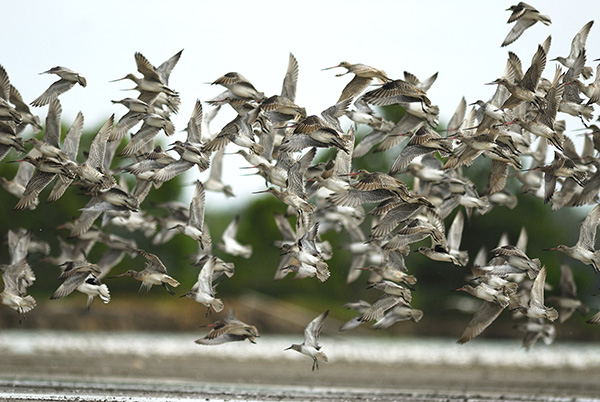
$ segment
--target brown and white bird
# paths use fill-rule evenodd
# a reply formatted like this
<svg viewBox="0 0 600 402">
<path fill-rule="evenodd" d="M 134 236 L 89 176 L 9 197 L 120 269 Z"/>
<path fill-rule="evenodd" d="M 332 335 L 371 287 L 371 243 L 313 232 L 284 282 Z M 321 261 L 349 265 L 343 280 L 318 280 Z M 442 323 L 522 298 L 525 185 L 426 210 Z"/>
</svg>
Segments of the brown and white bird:
<svg viewBox="0 0 600 402">
<path fill-rule="evenodd" d="M 340 77 L 350 73 L 355 74 L 352 79 L 344 88 L 338 102 L 348 98 L 352 98 L 356 99 L 371 82 L 375 78 L 379 80 L 383 85 L 390 80 L 389 79 L 384 71 L 369 66 L 364 64 L 352 64 L 346 61 L 342 61 L 338 65 L 322 69 L 327 70 L 340 67 L 347 69 L 345 73 L 338 74 L 335 76 Z"/>
<path fill-rule="evenodd" d="M 56 66 L 39 74 L 56 74 L 61 78 L 52 84 L 37 98 L 30 103 L 33 106 L 40 107 L 48 104 L 53 98 L 57 97 L 72 88 L 77 83 L 84 87 L 88 86 L 85 78 L 78 73 L 62 66 Z"/>
<path fill-rule="evenodd" d="M 294 344 L 283 350 L 294 350 L 312 358 L 313 362 L 312 369 L 313 371 L 319 368 L 318 362 L 319 360 L 327 362 L 328 360 L 327 355 L 321 350 L 321 346 L 319 343 L 319 339 L 323 324 L 329 312 L 329 309 L 311 321 L 306 327 L 304 331 L 304 340 L 302 344 Z"/>
<path fill-rule="evenodd" d="M 165 266 L 157 255 L 139 249 L 135 250 L 142 255 L 146 260 L 146 262 L 143 270 L 139 271 L 129 270 L 122 274 L 115 276 L 118 277 L 129 276 L 141 282 L 140 291 L 148 292 L 153 285 L 160 285 L 164 287 L 169 294 L 174 295 L 174 293 L 168 286 L 178 287 L 180 283 L 169 275 Z"/>
<path fill-rule="evenodd" d="M 202 345 L 216 345 L 230 342 L 243 341 L 247 339 L 252 343 L 256 343 L 255 339 L 260 336 L 256 327 L 245 323 L 236 318 L 232 309 L 229 309 L 224 319 L 208 325 L 212 330 L 202 338 L 196 340 L 195 342 Z"/>
<path fill-rule="evenodd" d="M 511 6 L 505 11 L 512 11 L 507 23 L 511 23 L 516 22 L 504 40 L 501 46 L 504 47 L 514 42 L 522 35 L 524 31 L 532 26 L 539 21 L 545 25 L 551 25 L 551 20 L 549 16 L 541 14 L 538 10 L 524 2 L 520 2 L 516 5 Z"/>
</svg>

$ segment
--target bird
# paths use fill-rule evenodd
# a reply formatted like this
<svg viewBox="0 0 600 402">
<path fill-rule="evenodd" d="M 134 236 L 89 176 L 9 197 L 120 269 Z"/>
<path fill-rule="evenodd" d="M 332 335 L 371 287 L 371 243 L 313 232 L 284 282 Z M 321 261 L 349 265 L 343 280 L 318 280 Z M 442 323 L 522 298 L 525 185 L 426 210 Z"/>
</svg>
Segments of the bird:
<svg viewBox="0 0 600 402">
<path fill-rule="evenodd" d="M 30 208 L 36 204 L 40 193 L 50 184 L 57 174 L 70 178 L 74 177 L 72 171 L 73 165 L 63 160 L 58 159 L 49 156 L 45 156 L 38 151 L 37 153 L 29 153 L 24 158 L 20 159 L 21 163 L 29 163 L 34 165 L 37 169 L 26 184 L 24 191 L 14 208 L 16 210 Z M 43 149 L 49 148 L 60 152 L 59 144 L 60 140 L 60 123 L 62 111 L 62 107 L 59 100 L 56 98 L 50 102 L 46 119 L 46 128 L 42 142 L 47 145 Z"/>
<path fill-rule="evenodd" d="M 586 313 L 589 311 L 589 307 L 584 304 L 579 298 L 577 294 L 577 287 L 570 267 L 566 264 L 560 264 L 561 273 L 559 285 L 560 287 L 560 296 L 553 296 L 548 298 L 549 303 L 557 306 L 559 310 L 559 323 L 563 323 L 571 317 L 576 310 L 580 310 L 581 312 Z"/>
<path fill-rule="evenodd" d="M 501 46 L 504 47 L 514 42 L 522 35 L 524 31 L 532 26 L 539 21 L 545 25 L 551 25 L 551 20 L 549 16 L 541 14 L 537 9 L 523 2 L 520 2 L 516 5 L 511 6 L 505 11 L 512 11 L 507 23 L 511 23 L 516 22 L 504 40 Z"/>
<path fill-rule="evenodd" d="M 457 341 L 458 344 L 463 344 L 471 340 L 483 332 L 486 328 L 490 326 L 497 317 L 501 314 L 505 307 L 495 302 L 484 301 L 479 309 L 475 314 Z"/>
<path fill-rule="evenodd" d="M 294 350 L 312 358 L 313 362 L 312 367 L 312 371 L 319 368 L 318 360 L 327 362 L 328 360 L 327 356 L 321 349 L 319 342 L 320 335 L 322 328 L 324 322 L 329 313 L 329 309 L 325 311 L 311 321 L 304 329 L 304 340 L 302 344 L 294 344 L 283 350 Z"/>
<path fill-rule="evenodd" d="M 240 216 L 236 215 L 230 223 L 225 230 L 222 237 L 223 243 L 218 243 L 218 247 L 222 250 L 231 255 L 236 256 L 240 256 L 247 259 L 252 255 L 252 245 L 243 245 L 236 240 L 235 238 L 237 234 Z"/>
<path fill-rule="evenodd" d="M 148 104 L 155 102 L 160 97 L 161 92 L 171 98 L 179 98 L 177 92 L 168 87 L 168 80 L 173 69 L 181 56 L 182 50 L 164 62 L 158 67 L 154 67 L 144 55 L 139 52 L 135 52 L 134 57 L 136 62 L 137 70 L 144 76 L 140 78 L 131 73 L 122 78 L 110 81 L 113 82 L 129 79 L 137 85 L 134 89 L 140 92 L 138 99 Z M 175 113 L 178 109 L 174 107 Z"/>
<path fill-rule="evenodd" d="M 189 216 L 186 222 L 178 223 L 170 228 L 170 230 L 175 230 L 199 242 L 199 246 L 203 249 L 208 248 L 211 240 L 206 228 L 204 219 L 205 211 L 205 192 L 204 187 L 201 181 L 197 180 L 195 188 L 189 208 Z"/>
<path fill-rule="evenodd" d="M 56 66 L 39 74 L 53 74 L 57 75 L 61 78 L 52 84 L 38 97 L 29 104 L 33 106 L 40 107 L 49 104 L 52 99 L 71 89 L 76 83 L 86 88 L 87 84 L 86 79 L 78 73 L 63 66 Z"/>
<path fill-rule="evenodd" d="M 349 105 L 351 98 L 346 98 L 323 111 L 320 116 L 316 115 L 311 115 L 299 122 L 295 124 L 295 128 L 293 133 L 285 139 L 279 147 L 280 151 L 289 151 L 293 152 L 300 151 L 309 147 L 317 147 L 324 148 L 335 147 L 349 154 L 350 150 L 343 140 L 343 133 L 338 119 L 342 116 Z"/>
<path fill-rule="evenodd" d="M 87 295 L 87 308 L 89 309 L 95 297 L 98 296 L 105 304 L 110 302 L 110 293 L 106 284 L 103 284 L 98 277 L 103 271 L 97 264 L 93 264 L 86 261 L 69 261 L 62 265 L 66 268 L 58 279 L 64 279 L 63 282 L 50 297 L 52 300 L 65 297 L 76 290 Z"/>
<path fill-rule="evenodd" d="M 432 104 L 425 91 L 410 83 L 401 79 L 397 79 L 389 81 L 378 88 L 365 93 L 362 97 L 365 102 L 376 106 L 384 106 L 403 103 L 419 102 L 422 108 L 430 107 Z"/>
<path fill-rule="evenodd" d="M 219 299 L 215 297 L 215 289 L 212 283 L 213 279 L 213 275 L 216 263 L 217 261 L 215 256 L 210 256 L 202 267 L 199 272 L 197 281 L 189 291 L 180 297 L 188 297 L 195 301 L 204 305 L 207 307 L 207 316 L 211 310 L 211 307 L 215 312 L 219 312 L 223 310 L 224 306 L 223 302 Z"/>
<path fill-rule="evenodd" d="M 390 80 L 384 71 L 360 63 L 352 64 L 344 60 L 335 66 L 322 69 L 327 70 L 340 67 L 348 69 L 345 73 L 335 75 L 339 77 L 351 73 L 355 75 L 350 82 L 345 86 L 337 102 L 339 102 L 347 98 L 351 98 L 356 99 L 361 92 L 370 84 L 373 78 L 378 79 L 381 83 L 385 83 Z"/>
<path fill-rule="evenodd" d="M 264 97 L 264 93 L 257 91 L 255 87 L 250 83 L 251 82 L 239 73 L 235 72 L 229 72 L 218 78 L 210 84 L 215 85 L 220 85 L 226 88 L 234 95 L 242 98 L 246 98 L 256 100 L 262 100 Z"/>
<path fill-rule="evenodd" d="M 201 338 L 195 340 L 195 343 L 203 345 L 216 345 L 228 342 L 243 341 L 247 339 L 254 344 L 256 339 L 259 335 L 257 328 L 255 326 L 246 324 L 235 317 L 232 309 L 229 309 L 225 318 L 207 326 L 212 328 L 208 334 Z"/>
<path fill-rule="evenodd" d="M 531 288 L 529 301 L 526 306 L 519 307 L 518 310 L 529 318 L 547 319 L 550 321 L 554 321 L 560 316 L 554 308 L 545 306 L 544 303 L 544 289 L 546 278 L 546 267 L 543 266 L 536 277 Z"/>
<path fill-rule="evenodd" d="M 592 266 L 595 272 L 600 272 L 600 251 L 595 249 L 595 243 L 597 226 L 600 222 L 600 204 L 597 204 L 590 210 L 581 224 L 579 233 L 579 237 L 575 245 L 571 246 L 568 246 L 561 244 L 546 250 L 555 251 L 559 251 L 588 265 Z"/>
<path fill-rule="evenodd" d="M 168 285 L 175 287 L 179 286 L 180 283 L 169 275 L 165 266 L 157 255 L 153 254 L 141 249 L 137 249 L 136 252 L 143 256 L 146 260 L 146 261 L 143 271 L 128 270 L 124 273 L 120 274 L 114 277 L 121 277 L 126 276 L 131 277 L 141 282 L 140 291 L 148 292 L 153 285 L 160 285 L 164 287 L 169 294 L 174 295 L 173 291 L 169 289 Z"/>
</svg>

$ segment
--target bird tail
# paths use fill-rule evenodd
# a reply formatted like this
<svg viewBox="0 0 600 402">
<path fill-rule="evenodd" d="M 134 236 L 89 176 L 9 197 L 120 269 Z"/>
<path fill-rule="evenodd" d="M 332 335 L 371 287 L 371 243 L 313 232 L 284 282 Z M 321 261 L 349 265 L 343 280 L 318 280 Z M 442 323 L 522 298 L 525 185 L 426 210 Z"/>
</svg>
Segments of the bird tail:
<svg viewBox="0 0 600 402">
<path fill-rule="evenodd" d="M 169 276 L 165 276 L 164 279 L 165 282 L 169 285 L 173 287 L 176 287 L 180 285 L 180 283 L 176 280 L 173 278 Z"/>
<path fill-rule="evenodd" d="M 110 300 L 110 293 L 108 287 L 104 284 L 102 284 L 102 285 L 98 287 L 98 297 L 103 301 L 101 302 L 108 303 Z"/>
<path fill-rule="evenodd" d="M 215 312 L 219 312 L 223 310 L 224 309 L 224 305 L 222 301 L 219 299 L 214 299 L 211 304 L 211 305 Z"/>
<path fill-rule="evenodd" d="M 26 313 L 32 310 L 36 305 L 36 301 L 31 295 L 27 295 L 23 297 L 22 296 L 21 304 L 19 307 L 21 313 Z"/>
</svg>

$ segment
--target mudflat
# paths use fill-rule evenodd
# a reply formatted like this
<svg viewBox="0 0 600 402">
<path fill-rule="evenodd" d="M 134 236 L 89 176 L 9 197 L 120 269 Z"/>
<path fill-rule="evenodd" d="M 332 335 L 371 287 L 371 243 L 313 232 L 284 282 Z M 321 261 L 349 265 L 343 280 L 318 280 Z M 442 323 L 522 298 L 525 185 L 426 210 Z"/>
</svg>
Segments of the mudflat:
<svg viewBox="0 0 600 402">
<path fill-rule="evenodd" d="M 139 400 L 248 400 L 265 401 L 278 400 L 301 401 L 310 400 L 333 401 L 409 401 L 470 400 L 489 401 L 501 399 L 514 401 L 568 400 L 583 398 L 587 401 L 600 397 L 600 368 L 580 370 L 571 368 L 514 368 L 471 365 L 396 363 L 396 364 L 339 360 L 321 364 L 319 370 L 311 371 L 311 359 L 236 359 L 211 356 L 149 356 L 125 354 L 96 355 L 83 353 L 59 354 L 55 353 L 23 354 L 3 353 L 0 363 L 0 399 L 10 401 L 34 400 L 111 401 Z"/>
</svg>

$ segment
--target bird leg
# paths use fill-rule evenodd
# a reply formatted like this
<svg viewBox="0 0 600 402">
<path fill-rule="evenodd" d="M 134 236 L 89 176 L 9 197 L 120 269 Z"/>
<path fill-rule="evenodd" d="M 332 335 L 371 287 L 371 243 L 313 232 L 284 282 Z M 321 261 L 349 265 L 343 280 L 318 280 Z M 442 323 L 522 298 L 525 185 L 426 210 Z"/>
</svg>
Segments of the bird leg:
<svg viewBox="0 0 600 402">
<path fill-rule="evenodd" d="M 319 370 L 318 361 L 316 357 L 313 357 L 313 361 L 312 370 L 313 371 L 315 370 L 315 366 L 317 370 L 318 368 Z"/>
<path fill-rule="evenodd" d="M 170 295 L 175 295 L 175 293 L 171 290 L 169 288 L 167 284 L 163 282 L 162 285 Z"/>
</svg>

